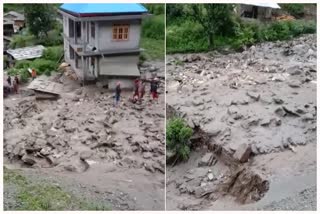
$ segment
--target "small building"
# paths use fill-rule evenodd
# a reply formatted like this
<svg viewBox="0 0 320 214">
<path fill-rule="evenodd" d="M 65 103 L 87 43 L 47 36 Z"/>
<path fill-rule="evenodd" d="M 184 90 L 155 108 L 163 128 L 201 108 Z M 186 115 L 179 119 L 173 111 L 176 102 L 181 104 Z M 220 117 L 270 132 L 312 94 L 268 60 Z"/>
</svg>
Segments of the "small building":
<svg viewBox="0 0 320 214">
<path fill-rule="evenodd" d="M 280 6 L 276 3 L 269 2 L 267 3 L 244 3 L 240 4 L 239 9 L 239 11 L 238 11 L 241 17 L 248 18 L 252 18 L 260 20 L 270 20 L 272 17 L 272 9 L 280 9 Z"/>
<path fill-rule="evenodd" d="M 23 48 L 13 49 L 8 49 L 6 52 L 7 57 L 8 55 L 8 60 L 9 66 L 11 66 L 15 64 L 15 61 L 24 60 L 34 59 L 39 58 L 43 55 L 43 51 L 45 50 L 45 47 L 41 45 L 36 45 L 38 46 L 32 46 Z"/>
<path fill-rule="evenodd" d="M 4 19 L 3 22 L 3 35 L 6 36 L 11 37 L 14 33 L 14 23 L 13 21 Z"/>
<path fill-rule="evenodd" d="M 14 27 L 14 31 L 15 33 L 19 31 L 23 28 L 25 27 L 25 18 L 23 14 L 13 11 L 9 11 L 11 12 L 8 12 L 3 15 L 4 23 L 6 22 L 10 22 L 12 23 Z"/>
<path fill-rule="evenodd" d="M 80 80 L 85 81 L 90 80 L 94 80 L 105 83 L 105 87 L 114 88 L 117 81 L 121 80 L 122 88 L 133 88 L 133 79 L 140 76 L 138 68 L 139 55 L 141 50 L 139 45 L 140 43 L 141 25 L 142 19 L 146 16 L 148 12 L 146 8 L 140 4 L 125 4 L 121 3 L 117 4 L 109 3 L 104 4 L 95 3 L 91 4 L 63 4 L 59 10 L 63 17 L 63 31 L 64 41 L 65 61 L 70 64 Z"/>
</svg>

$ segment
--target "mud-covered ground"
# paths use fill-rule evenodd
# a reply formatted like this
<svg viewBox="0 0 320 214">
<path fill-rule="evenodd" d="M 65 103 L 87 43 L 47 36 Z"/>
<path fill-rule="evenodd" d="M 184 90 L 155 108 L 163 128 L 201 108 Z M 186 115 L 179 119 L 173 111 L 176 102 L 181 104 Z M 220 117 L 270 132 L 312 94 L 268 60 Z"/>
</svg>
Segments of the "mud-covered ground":
<svg viewBox="0 0 320 214">
<path fill-rule="evenodd" d="M 113 93 L 93 85 L 79 86 L 79 84 L 65 76 L 59 78 L 55 75 L 47 79 L 52 81 L 61 80 L 63 84 L 63 92 L 58 100 L 38 100 L 26 89 L 27 85 L 23 86 L 18 95 L 12 95 L 4 99 L 4 150 L 5 164 L 12 165 L 19 168 L 25 168 L 30 167 L 39 171 L 41 175 L 47 174 L 59 178 L 78 183 L 92 190 L 97 195 L 101 192 L 100 202 L 104 197 L 106 190 L 109 194 L 106 204 L 111 205 L 112 210 L 164 210 L 164 176 L 165 164 L 164 119 L 165 115 L 164 102 L 164 83 L 160 85 L 160 93 L 158 102 L 152 102 L 148 92 L 141 104 L 133 104 L 128 100 L 132 95 L 131 91 L 122 93 L 120 107 L 114 107 Z M 161 63 L 155 63 L 157 66 L 150 63 L 142 68 L 146 72 L 157 72 L 160 77 L 164 75 L 164 66 L 157 67 Z M 147 85 L 146 92 L 150 91 Z"/>
<path fill-rule="evenodd" d="M 167 168 L 167 209 L 207 210 L 222 209 L 265 209 L 270 210 L 297 209 L 296 206 L 280 206 L 282 201 L 302 201 L 297 199 L 306 192 L 306 205 L 299 209 L 310 210 L 315 210 L 316 200 L 315 192 L 316 182 L 316 41 L 316 35 L 307 35 L 290 41 L 264 43 L 255 45 L 240 53 L 221 54 L 217 53 L 181 55 L 175 55 L 167 56 L 167 103 L 182 115 L 191 127 L 199 126 L 206 133 L 209 138 L 207 145 L 200 147 L 193 151 L 188 162 Z M 246 150 L 250 152 L 249 159 L 244 156 L 245 161 L 239 161 Z M 224 155 L 214 154 L 212 147 L 220 149 Z M 243 172 L 236 171 L 245 168 Z"/>
</svg>

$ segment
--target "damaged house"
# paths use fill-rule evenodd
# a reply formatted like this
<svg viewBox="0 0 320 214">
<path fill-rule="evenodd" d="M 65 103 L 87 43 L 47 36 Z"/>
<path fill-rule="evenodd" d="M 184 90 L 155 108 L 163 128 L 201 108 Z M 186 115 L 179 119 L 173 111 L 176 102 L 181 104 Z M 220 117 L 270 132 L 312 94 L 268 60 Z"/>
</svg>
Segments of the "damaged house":
<svg viewBox="0 0 320 214">
<path fill-rule="evenodd" d="M 105 86 L 109 88 L 114 88 L 117 81 L 121 81 L 123 88 L 133 88 L 133 79 L 140 76 L 138 68 L 139 55 L 141 50 L 139 46 L 140 41 L 141 21 L 148 13 L 147 9 L 140 4 L 101 4 L 95 3 L 93 4 L 63 4 L 59 10 L 63 17 L 63 25 L 65 60 L 74 69 L 80 81 L 89 81 L 93 80 L 101 82 Z"/>
<path fill-rule="evenodd" d="M 244 3 L 239 5 L 237 9 L 239 11 L 237 11 L 240 16 L 246 18 L 251 18 L 261 20 L 261 21 L 266 20 L 270 20 L 272 17 L 272 10 L 275 9 L 280 9 L 280 6 L 276 3 L 269 2 L 267 3 Z"/>
</svg>

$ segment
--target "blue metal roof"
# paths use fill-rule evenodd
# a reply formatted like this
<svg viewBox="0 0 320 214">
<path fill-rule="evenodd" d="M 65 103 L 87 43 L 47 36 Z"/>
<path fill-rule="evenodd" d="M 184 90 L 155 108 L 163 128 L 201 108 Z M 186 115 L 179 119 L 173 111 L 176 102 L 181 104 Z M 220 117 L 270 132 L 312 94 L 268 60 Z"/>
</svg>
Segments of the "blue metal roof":
<svg viewBox="0 0 320 214">
<path fill-rule="evenodd" d="M 86 14 L 105 13 L 145 13 L 149 11 L 141 4 L 137 3 L 64 3 L 60 8 L 60 9 L 79 14 Z"/>
</svg>

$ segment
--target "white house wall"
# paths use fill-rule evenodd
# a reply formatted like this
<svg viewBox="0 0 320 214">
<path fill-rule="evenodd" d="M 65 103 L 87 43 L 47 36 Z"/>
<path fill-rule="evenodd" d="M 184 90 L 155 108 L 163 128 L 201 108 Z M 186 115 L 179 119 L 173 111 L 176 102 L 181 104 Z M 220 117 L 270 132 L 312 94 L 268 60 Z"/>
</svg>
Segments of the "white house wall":
<svg viewBox="0 0 320 214">
<path fill-rule="evenodd" d="M 130 20 L 126 21 L 116 21 L 110 22 L 112 21 L 97 22 L 99 23 L 98 42 L 98 47 L 100 51 L 109 50 L 131 49 L 135 49 L 139 48 L 140 35 L 140 31 L 141 27 L 140 20 Z M 130 25 L 129 30 L 129 39 L 125 41 L 113 41 L 112 38 L 112 28 L 113 24 L 128 24 Z"/>
</svg>

